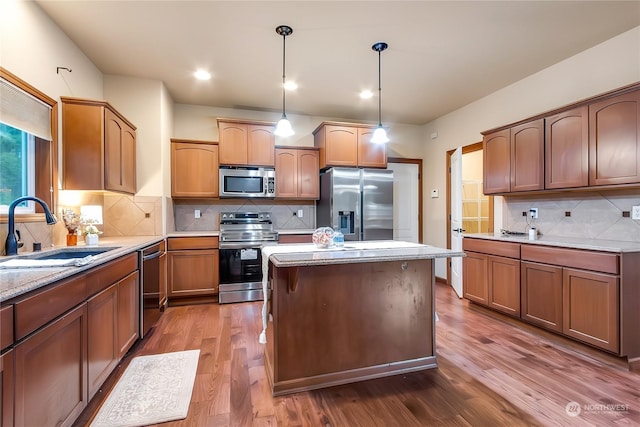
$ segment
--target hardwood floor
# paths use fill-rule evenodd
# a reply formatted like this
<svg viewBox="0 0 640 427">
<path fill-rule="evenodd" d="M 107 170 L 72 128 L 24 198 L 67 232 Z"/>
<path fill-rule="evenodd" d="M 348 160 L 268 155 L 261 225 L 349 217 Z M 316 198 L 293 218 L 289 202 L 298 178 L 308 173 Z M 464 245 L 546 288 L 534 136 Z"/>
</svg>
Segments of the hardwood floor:
<svg viewBox="0 0 640 427">
<path fill-rule="evenodd" d="M 169 308 L 151 335 L 134 347 L 76 422 L 77 427 L 88 423 L 133 356 L 200 348 L 201 354 L 188 417 L 184 420 L 162 424 L 157 426 L 450 426 L 573 426 L 640 425 L 640 375 L 629 372 L 620 359 L 502 317 L 497 319 L 457 298 L 448 286 L 436 284 L 436 306 L 440 321 L 436 324 L 438 368 L 430 370 L 275 398 L 271 396 L 264 367 L 262 348 L 257 339 L 261 328 L 261 303 L 195 305 Z"/>
</svg>

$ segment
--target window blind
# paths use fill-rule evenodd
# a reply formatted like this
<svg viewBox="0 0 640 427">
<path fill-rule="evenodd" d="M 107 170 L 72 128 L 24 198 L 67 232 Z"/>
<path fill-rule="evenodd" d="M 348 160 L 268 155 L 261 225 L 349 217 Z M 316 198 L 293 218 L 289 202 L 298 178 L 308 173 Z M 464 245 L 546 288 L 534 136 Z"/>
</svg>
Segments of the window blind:
<svg viewBox="0 0 640 427">
<path fill-rule="evenodd" d="M 51 107 L 25 92 L 4 79 L 0 78 L 0 122 L 1 122 L 46 140 L 51 141 Z"/>
</svg>

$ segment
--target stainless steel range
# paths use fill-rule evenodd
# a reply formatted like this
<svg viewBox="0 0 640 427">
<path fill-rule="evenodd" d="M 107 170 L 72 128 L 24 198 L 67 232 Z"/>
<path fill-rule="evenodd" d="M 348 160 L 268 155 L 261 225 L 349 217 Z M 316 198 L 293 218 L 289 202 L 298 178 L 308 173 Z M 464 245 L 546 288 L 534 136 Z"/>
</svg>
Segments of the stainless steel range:
<svg viewBox="0 0 640 427">
<path fill-rule="evenodd" d="M 267 242 L 277 242 L 278 234 L 274 231 L 270 212 L 221 212 L 220 219 L 219 252 L 220 256 L 219 265 L 219 303 L 229 303 L 262 300 L 263 296 L 262 285 L 262 270 L 261 245 Z"/>
</svg>

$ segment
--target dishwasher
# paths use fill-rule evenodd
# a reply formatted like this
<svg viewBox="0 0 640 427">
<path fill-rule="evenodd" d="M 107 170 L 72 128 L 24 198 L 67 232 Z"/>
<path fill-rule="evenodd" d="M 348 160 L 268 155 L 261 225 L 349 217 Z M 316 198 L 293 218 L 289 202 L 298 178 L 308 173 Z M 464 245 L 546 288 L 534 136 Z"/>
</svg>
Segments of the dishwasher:
<svg viewBox="0 0 640 427">
<path fill-rule="evenodd" d="M 160 318 L 167 304 L 167 287 L 166 274 L 167 268 L 166 245 L 163 239 L 161 242 L 142 248 L 139 252 L 139 265 L 141 285 L 140 288 L 140 339 L 144 338 Z"/>
</svg>

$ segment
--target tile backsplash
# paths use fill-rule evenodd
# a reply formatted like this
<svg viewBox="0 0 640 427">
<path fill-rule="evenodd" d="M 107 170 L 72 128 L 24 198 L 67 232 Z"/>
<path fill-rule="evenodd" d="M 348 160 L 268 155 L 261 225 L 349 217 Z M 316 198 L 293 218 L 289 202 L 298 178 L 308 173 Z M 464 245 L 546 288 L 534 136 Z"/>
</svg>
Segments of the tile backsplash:
<svg viewBox="0 0 640 427">
<path fill-rule="evenodd" d="M 623 217 L 623 212 L 631 212 L 633 206 L 640 206 L 640 190 L 616 190 L 614 191 L 561 193 L 541 196 L 508 196 L 504 198 L 503 211 L 504 224 L 503 228 L 513 231 L 524 231 L 528 229 L 527 218 L 522 216 L 522 212 L 528 212 L 530 208 L 538 208 L 540 217 L 533 223 L 540 233 L 547 236 L 570 237 L 581 237 L 597 239 L 625 241 L 640 241 L 640 220 L 634 220 L 629 217 Z"/>
<path fill-rule="evenodd" d="M 271 212 L 274 226 L 277 230 L 314 229 L 316 217 L 314 202 L 299 203 L 275 201 L 267 203 L 262 200 L 229 199 L 231 200 L 220 200 L 212 203 L 180 200 L 173 200 L 173 211 L 176 231 L 204 231 L 219 230 L 219 213 L 226 211 L 232 212 L 249 211 Z M 195 218 L 195 210 L 200 210 L 201 218 Z M 297 214 L 298 210 L 302 210 L 303 216 L 298 218 Z"/>
</svg>

